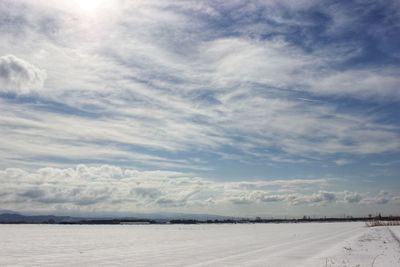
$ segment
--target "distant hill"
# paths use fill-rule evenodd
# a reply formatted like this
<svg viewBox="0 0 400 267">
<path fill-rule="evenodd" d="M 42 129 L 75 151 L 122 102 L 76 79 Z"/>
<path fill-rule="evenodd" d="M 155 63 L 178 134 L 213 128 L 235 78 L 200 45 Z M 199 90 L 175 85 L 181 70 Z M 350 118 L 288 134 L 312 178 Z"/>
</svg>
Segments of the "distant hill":
<svg viewBox="0 0 400 267">
<path fill-rule="evenodd" d="M 19 213 L 11 210 L 0 210 L 0 214 L 17 214 Z"/>
<path fill-rule="evenodd" d="M 229 218 L 224 216 L 201 214 L 168 213 L 134 213 L 130 216 L 111 216 L 85 217 L 58 216 L 54 215 L 25 215 L 15 212 L 8 210 L 0 210 L 0 223 L 4 224 L 9 223 L 76 223 L 83 222 L 81 223 L 96 222 L 105 221 L 109 222 L 126 221 L 135 221 L 150 220 L 155 222 L 160 223 L 166 222 L 170 220 L 197 220 L 201 221 L 210 220 L 223 220 Z"/>
<path fill-rule="evenodd" d="M 43 215 L 20 215 L 22 214 L 14 213 L 7 212 L 5 213 L 0 214 L 0 223 L 52 223 L 69 222 L 73 222 L 78 221 L 81 219 L 65 216 Z"/>
</svg>

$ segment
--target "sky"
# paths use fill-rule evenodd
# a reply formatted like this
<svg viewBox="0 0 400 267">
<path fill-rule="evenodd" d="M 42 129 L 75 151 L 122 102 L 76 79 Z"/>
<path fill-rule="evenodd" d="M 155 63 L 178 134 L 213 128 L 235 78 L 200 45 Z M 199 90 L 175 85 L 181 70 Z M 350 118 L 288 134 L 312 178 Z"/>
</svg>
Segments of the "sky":
<svg viewBox="0 0 400 267">
<path fill-rule="evenodd" d="M 80 215 L 93 214 L 127 215 L 140 212 L 172 212 L 217 214 L 231 216 L 331 216 L 381 214 L 400 214 L 400 2 L 393 0 L 356 1 L 276 0 L 191 1 L 119 0 L 1 0 L 0 8 L 0 209 L 29 212 Z"/>
</svg>

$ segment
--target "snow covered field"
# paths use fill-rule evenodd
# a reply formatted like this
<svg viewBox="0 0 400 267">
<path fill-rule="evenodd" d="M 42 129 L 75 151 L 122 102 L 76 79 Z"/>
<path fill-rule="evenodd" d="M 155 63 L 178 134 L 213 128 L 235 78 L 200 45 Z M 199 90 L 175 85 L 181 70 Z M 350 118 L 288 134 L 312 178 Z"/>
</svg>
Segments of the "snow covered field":
<svg viewBox="0 0 400 267">
<path fill-rule="evenodd" d="M 400 266 L 400 245 L 396 237 L 400 237 L 400 227 L 384 227 L 366 228 L 363 223 L 307 223 L 303 224 L 265 224 L 221 225 L 0 225 L 0 266 L 277 266 L 281 267 L 286 266 Z"/>
</svg>

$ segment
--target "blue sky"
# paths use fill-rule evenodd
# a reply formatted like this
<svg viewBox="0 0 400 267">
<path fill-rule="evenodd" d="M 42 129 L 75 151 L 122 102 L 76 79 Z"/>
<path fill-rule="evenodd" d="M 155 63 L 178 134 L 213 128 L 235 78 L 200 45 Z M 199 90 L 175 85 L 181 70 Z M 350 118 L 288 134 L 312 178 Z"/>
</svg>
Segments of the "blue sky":
<svg viewBox="0 0 400 267">
<path fill-rule="evenodd" d="M 14 210 L 74 214 L 113 212 L 117 213 L 173 211 L 248 216 L 368 214 L 373 213 L 400 214 L 400 120 L 398 115 L 400 108 L 400 4 L 396 1 L 132 1 L 117 0 L 59 1 L 4 0 L 0 4 L 0 176 L 3 186 L 0 192 L 0 207 Z"/>
</svg>

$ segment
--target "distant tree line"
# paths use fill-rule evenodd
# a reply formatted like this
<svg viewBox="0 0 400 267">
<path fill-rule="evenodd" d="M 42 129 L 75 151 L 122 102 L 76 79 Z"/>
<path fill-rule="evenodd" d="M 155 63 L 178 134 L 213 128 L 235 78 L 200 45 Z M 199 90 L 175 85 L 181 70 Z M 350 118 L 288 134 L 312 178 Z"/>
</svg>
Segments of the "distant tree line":
<svg viewBox="0 0 400 267">
<path fill-rule="evenodd" d="M 316 218 L 312 218 L 308 216 L 303 216 L 303 218 L 279 219 L 272 218 L 270 219 L 265 219 L 258 217 L 254 219 L 248 219 L 244 218 L 236 219 L 224 219 L 206 220 L 184 219 L 176 219 L 168 221 L 171 224 L 225 224 L 256 223 L 296 223 L 319 222 L 367 222 L 372 220 L 389 221 L 400 221 L 400 216 L 381 216 L 380 214 L 374 217 L 373 216 L 363 217 L 354 217 L 350 216 L 340 217 L 330 217 Z"/>
<path fill-rule="evenodd" d="M 83 218 L 59 217 L 55 216 L 26 216 L 16 215 L 4 214 L 0 216 L 0 224 L 70 224 L 77 224 L 94 225 L 103 224 L 112 225 L 135 224 L 237 224 L 254 223 L 252 224 L 261 223 L 297 223 L 320 222 L 371 222 L 376 221 L 391 222 L 400 221 L 400 216 L 383 216 L 380 214 L 375 216 L 369 215 L 366 217 L 355 217 L 351 216 L 335 217 L 330 217 L 312 218 L 309 216 L 304 216 L 301 218 L 291 218 L 287 219 L 277 218 L 272 218 L 268 219 L 257 217 L 253 219 L 247 218 L 206 219 L 205 220 L 197 219 L 163 219 L 129 218 L 95 218 L 91 219 Z"/>
</svg>

